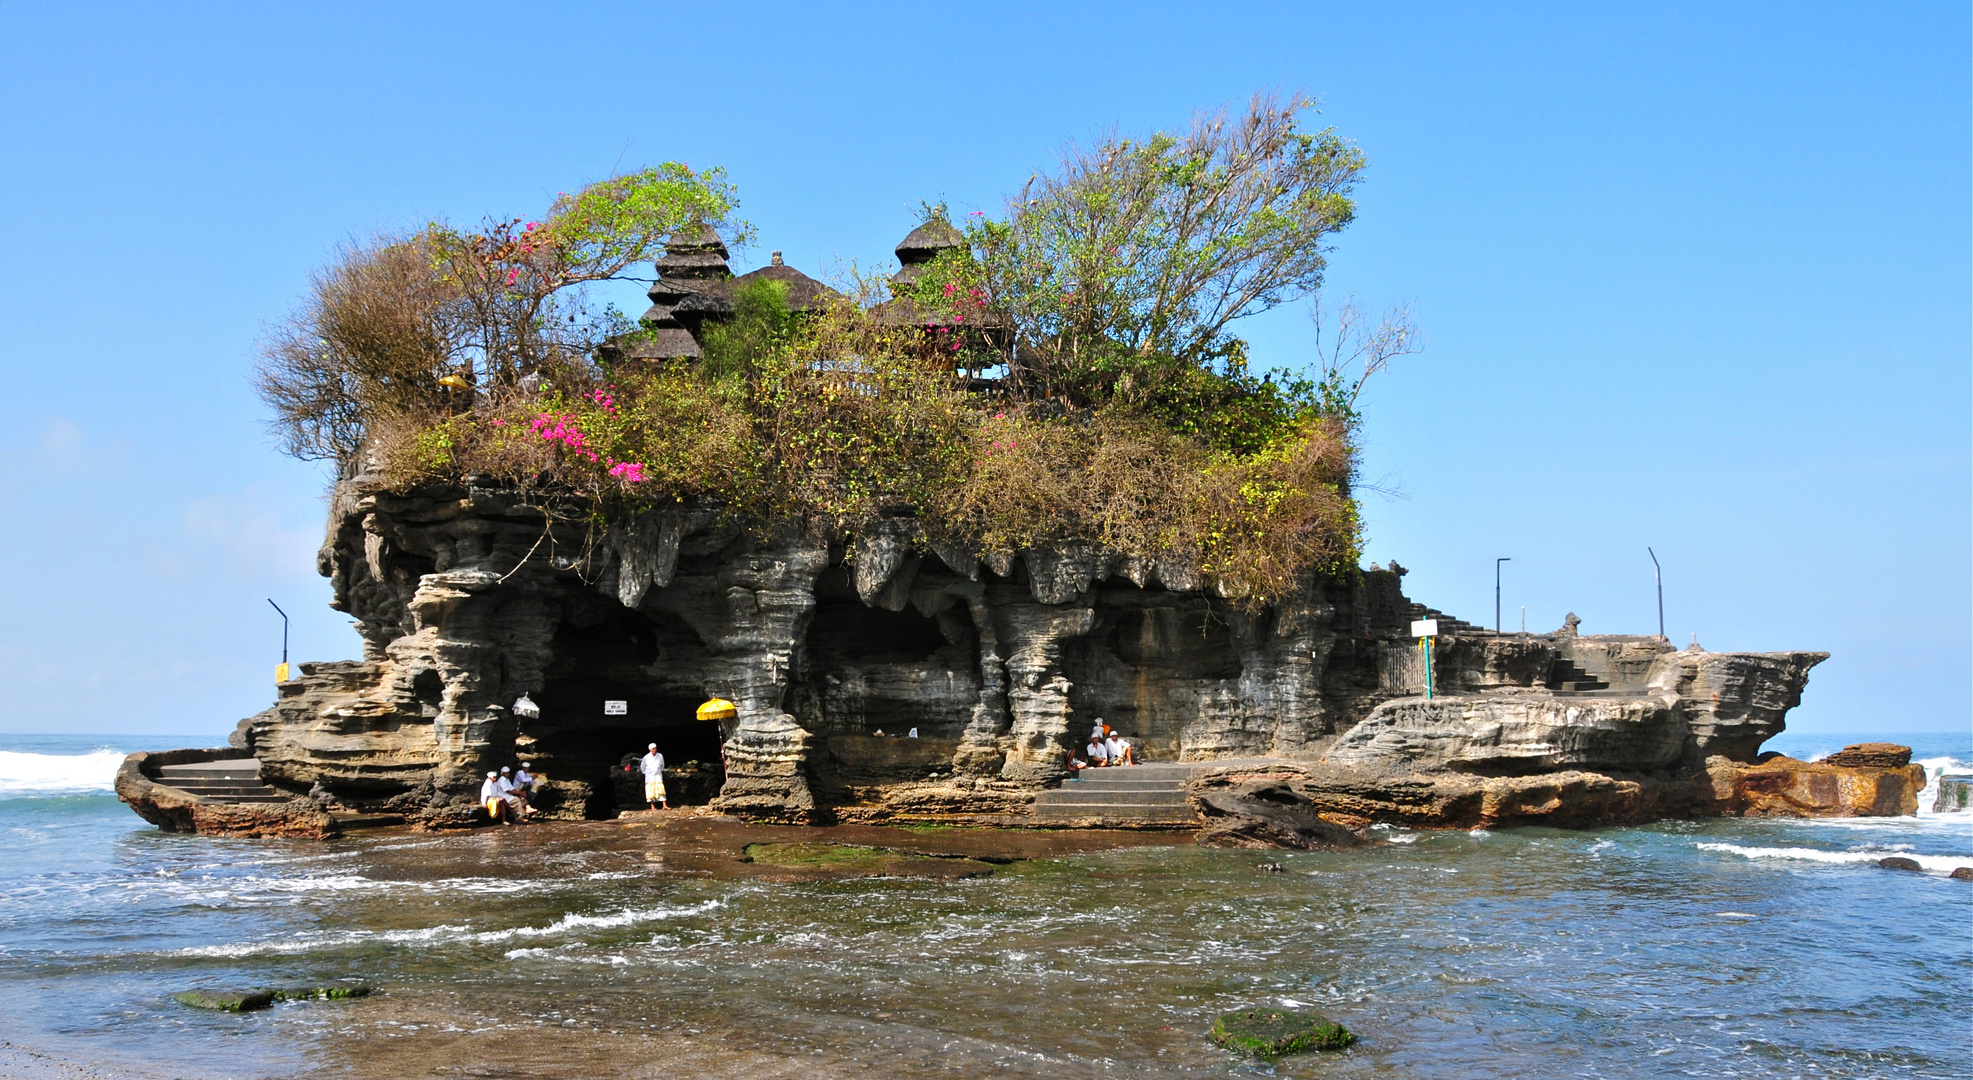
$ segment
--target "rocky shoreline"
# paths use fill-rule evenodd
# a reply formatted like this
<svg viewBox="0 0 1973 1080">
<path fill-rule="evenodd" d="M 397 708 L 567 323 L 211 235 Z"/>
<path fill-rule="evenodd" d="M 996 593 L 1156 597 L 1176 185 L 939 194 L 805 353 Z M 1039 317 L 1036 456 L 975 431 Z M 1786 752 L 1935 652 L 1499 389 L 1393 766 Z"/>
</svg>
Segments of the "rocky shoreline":
<svg viewBox="0 0 1973 1080">
<path fill-rule="evenodd" d="M 1649 637 L 1580 635 L 1576 618 L 1552 634 L 1492 633 L 1408 600 L 1397 564 L 1308 579 L 1292 594 L 1262 605 L 1226 595 L 1184 560 L 1145 561 L 1081 544 L 980 556 L 912 540 L 906 528 L 855 537 L 783 529 L 762 534 L 726 523 L 716 507 L 674 506 L 599 529 L 574 508 L 544 508 L 491 484 L 394 493 L 363 473 L 337 484 L 319 566 L 365 640 L 362 661 L 302 664 L 268 710 L 242 721 L 228 748 L 133 756 L 117 776 L 118 795 L 160 828 L 224 835 L 322 836 L 389 821 L 436 829 L 472 826 L 483 771 L 527 758 L 543 781 L 536 804 L 553 819 L 607 819 L 639 800 L 624 786 L 623 755 L 658 742 L 674 789 L 743 819 L 805 824 L 916 822 L 1037 826 L 1036 798 L 1067 779 L 1066 755 L 1100 718 L 1132 739 L 1144 760 L 1192 766 L 1190 798 L 1209 834 L 1269 790 L 1286 805 L 1348 830 L 1382 822 L 1446 829 L 1524 823 L 1590 825 L 1727 814 L 1909 814 L 1923 770 L 1883 757 L 1809 764 L 1761 756 L 1824 652 L 1714 653 Z M 161 766 L 247 757 L 268 797 L 247 806 L 161 784 Z M 1431 695 L 1411 622 L 1436 618 Z M 697 722 L 694 706 L 712 696 L 735 703 L 733 719 Z"/>
</svg>

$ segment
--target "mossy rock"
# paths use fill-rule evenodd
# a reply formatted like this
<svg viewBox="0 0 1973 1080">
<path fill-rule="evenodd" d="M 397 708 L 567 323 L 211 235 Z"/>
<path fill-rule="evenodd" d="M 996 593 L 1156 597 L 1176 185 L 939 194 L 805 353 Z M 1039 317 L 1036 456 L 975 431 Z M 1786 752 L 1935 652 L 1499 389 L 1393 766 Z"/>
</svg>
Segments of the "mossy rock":
<svg viewBox="0 0 1973 1080">
<path fill-rule="evenodd" d="M 1223 1047 L 1269 1058 L 1312 1050 L 1340 1049 L 1356 1042 L 1356 1037 L 1345 1028 L 1319 1015 L 1284 1009 L 1254 1008 L 1225 1013 L 1215 1018 L 1212 1027 L 1212 1041 Z"/>
<path fill-rule="evenodd" d="M 984 861 L 970 858 L 935 856 L 875 847 L 814 842 L 762 842 L 745 845 L 742 860 L 766 867 L 826 876 L 917 876 L 941 878 L 962 878 L 983 876 L 992 872 L 993 866 Z"/>
<path fill-rule="evenodd" d="M 174 1000 L 191 1007 L 237 1013 L 265 1009 L 271 1006 L 276 998 L 276 992 L 271 990 L 231 991 L 208 989 L 195 989 L 173 994 Z"/>
<path fill-rule="evenodd" d="M 264 988 L 246 991 L 198 989 L 173 994 L 174 1001 L 193 1007 L 238 1013 L 266 1009 L 276 1002 L 295 1001 L 344 1000 L 368 996 L 372 991 L 371 987 L 359 984 L 312 987 Z"/>
<path fill-rule="evenodd" d="M 357 984 L 316 987 L 294 987 L 277 989 L 272 991 L 278 1001 L 345 1000 L 368 996 L 373 991 L 371 986 Z"/>
</svg>

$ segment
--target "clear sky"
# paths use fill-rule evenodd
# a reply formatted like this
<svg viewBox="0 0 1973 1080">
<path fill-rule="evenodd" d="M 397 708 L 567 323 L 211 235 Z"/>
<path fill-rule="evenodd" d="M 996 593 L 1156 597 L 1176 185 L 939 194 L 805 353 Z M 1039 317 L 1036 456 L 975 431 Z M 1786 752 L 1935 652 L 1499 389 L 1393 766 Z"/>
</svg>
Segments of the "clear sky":
<svg viewBox="0 0 1973 1080">
<path fill-rule="evenodd" d="M 1370 387 L 1364 470 L 1393 496 L 1369 495 L 1367 560 L 1402 562 L 1412 597 L 1474 622 L 1492 622 L 1495 557 L 1504 564 L 1504 622 L 1548 631 L 1574 610 L 1588 633 L 1656 631 L 1650 545 L 1664 563 L 1666 632 L 1716 650 L 1826 649 L 1792 726 L 1820 730 L 1968 729 L 1972 545 L 1969 447 L 1970 78 L 1967 4 L 1158 4 L 1070 5 L 338 4 L 0 5 L 0 199 L 13 208 L 0 296 L 0 730 L 221 732 L 269 703 L 281 629 L 266 596 L 293 615 L 295 659 L 347 658 L 358 643 L 313 570 L 327 474 L 276 454 L 247 381 L 255 337 L 293 307 L 337 242 L 430 219 L 539 214 L 557 192 L 620 169 L 667 160 L 728 167 L 761 241 L 735 262 L 748 269 L 775 251 L 818 277 L 845 262 L 884 268 L 921 199 L 990 210 L 1072 139 L 1157 129 L 1264 87 L 1306 90 L 1371 162 L 1357 221 L 1335 245 L 1327 301 L 1414 302 L 1430 346 Z M 1307 362 L 1309 312 L 1297 304 L 1246 324 L 1261 367 Z"/>
</svg>

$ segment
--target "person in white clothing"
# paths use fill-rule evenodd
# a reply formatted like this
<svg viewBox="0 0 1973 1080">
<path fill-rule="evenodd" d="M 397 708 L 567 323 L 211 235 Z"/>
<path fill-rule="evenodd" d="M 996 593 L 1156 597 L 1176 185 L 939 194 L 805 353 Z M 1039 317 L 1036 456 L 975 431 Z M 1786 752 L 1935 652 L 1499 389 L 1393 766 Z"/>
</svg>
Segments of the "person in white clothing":
<svg viewBox="0 0 1973 1080">
<path fill-rule="evenodd" d="M 1112 732 L 1104 742 L 1112 765 L 1135 765 L 1134 752 L 1129 742 Z"/>
<path fill-rule="evenodd" d="M 491 822 L 505 822 L 508 803 L 505 798 L 505 791 L 502 786 L 499 773 L 489 771 L 480 791 L 480 802 L 486 810 Z"/>
<path fill-rule="evenodd" d="M 1093 737 L 1086 748 L 1086 758 L 1091 767 L 1105 767 L 1110 765 L 1109 752 L 1105 741 L 1100 737 Z"/>
<path fill-rule="evenodd" d="M 498 782 L 503 789 L 503 796 L 516 820 L 524 820 L 532 811 L 527 788 L 510 775 L 512 769 L 502 766 Z"/>
<path fill-rule="evenodd" d="M 644 779 L 645 795 L 651 810 L 669 809 L 663 778 L 665 758 L 659 753 L 655 742 L 648 745 L 648 752 L 639 762 Z"/>
</svg>

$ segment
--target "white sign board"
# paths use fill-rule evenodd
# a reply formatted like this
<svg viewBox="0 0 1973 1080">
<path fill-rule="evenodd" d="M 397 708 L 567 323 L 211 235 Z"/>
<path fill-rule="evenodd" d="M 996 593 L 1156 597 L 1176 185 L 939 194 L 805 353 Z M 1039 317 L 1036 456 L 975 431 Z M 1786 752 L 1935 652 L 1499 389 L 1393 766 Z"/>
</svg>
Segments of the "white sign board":
<svg viewBox="0 0 1973 1080">
<path fill-rule="evenodd" d="M 619 700 L 605 700 L 603 710 L 604 715 L 615 716 L 627 715 L 627 701 Z"/>
<path fill-rule="evenodd" d="M 1411 633 L 1413 637 L 1421 638 L 1438 636 L 1438 625 L 1436 619 L 1416 620 L 1411 623 Z"/>
</svg>

